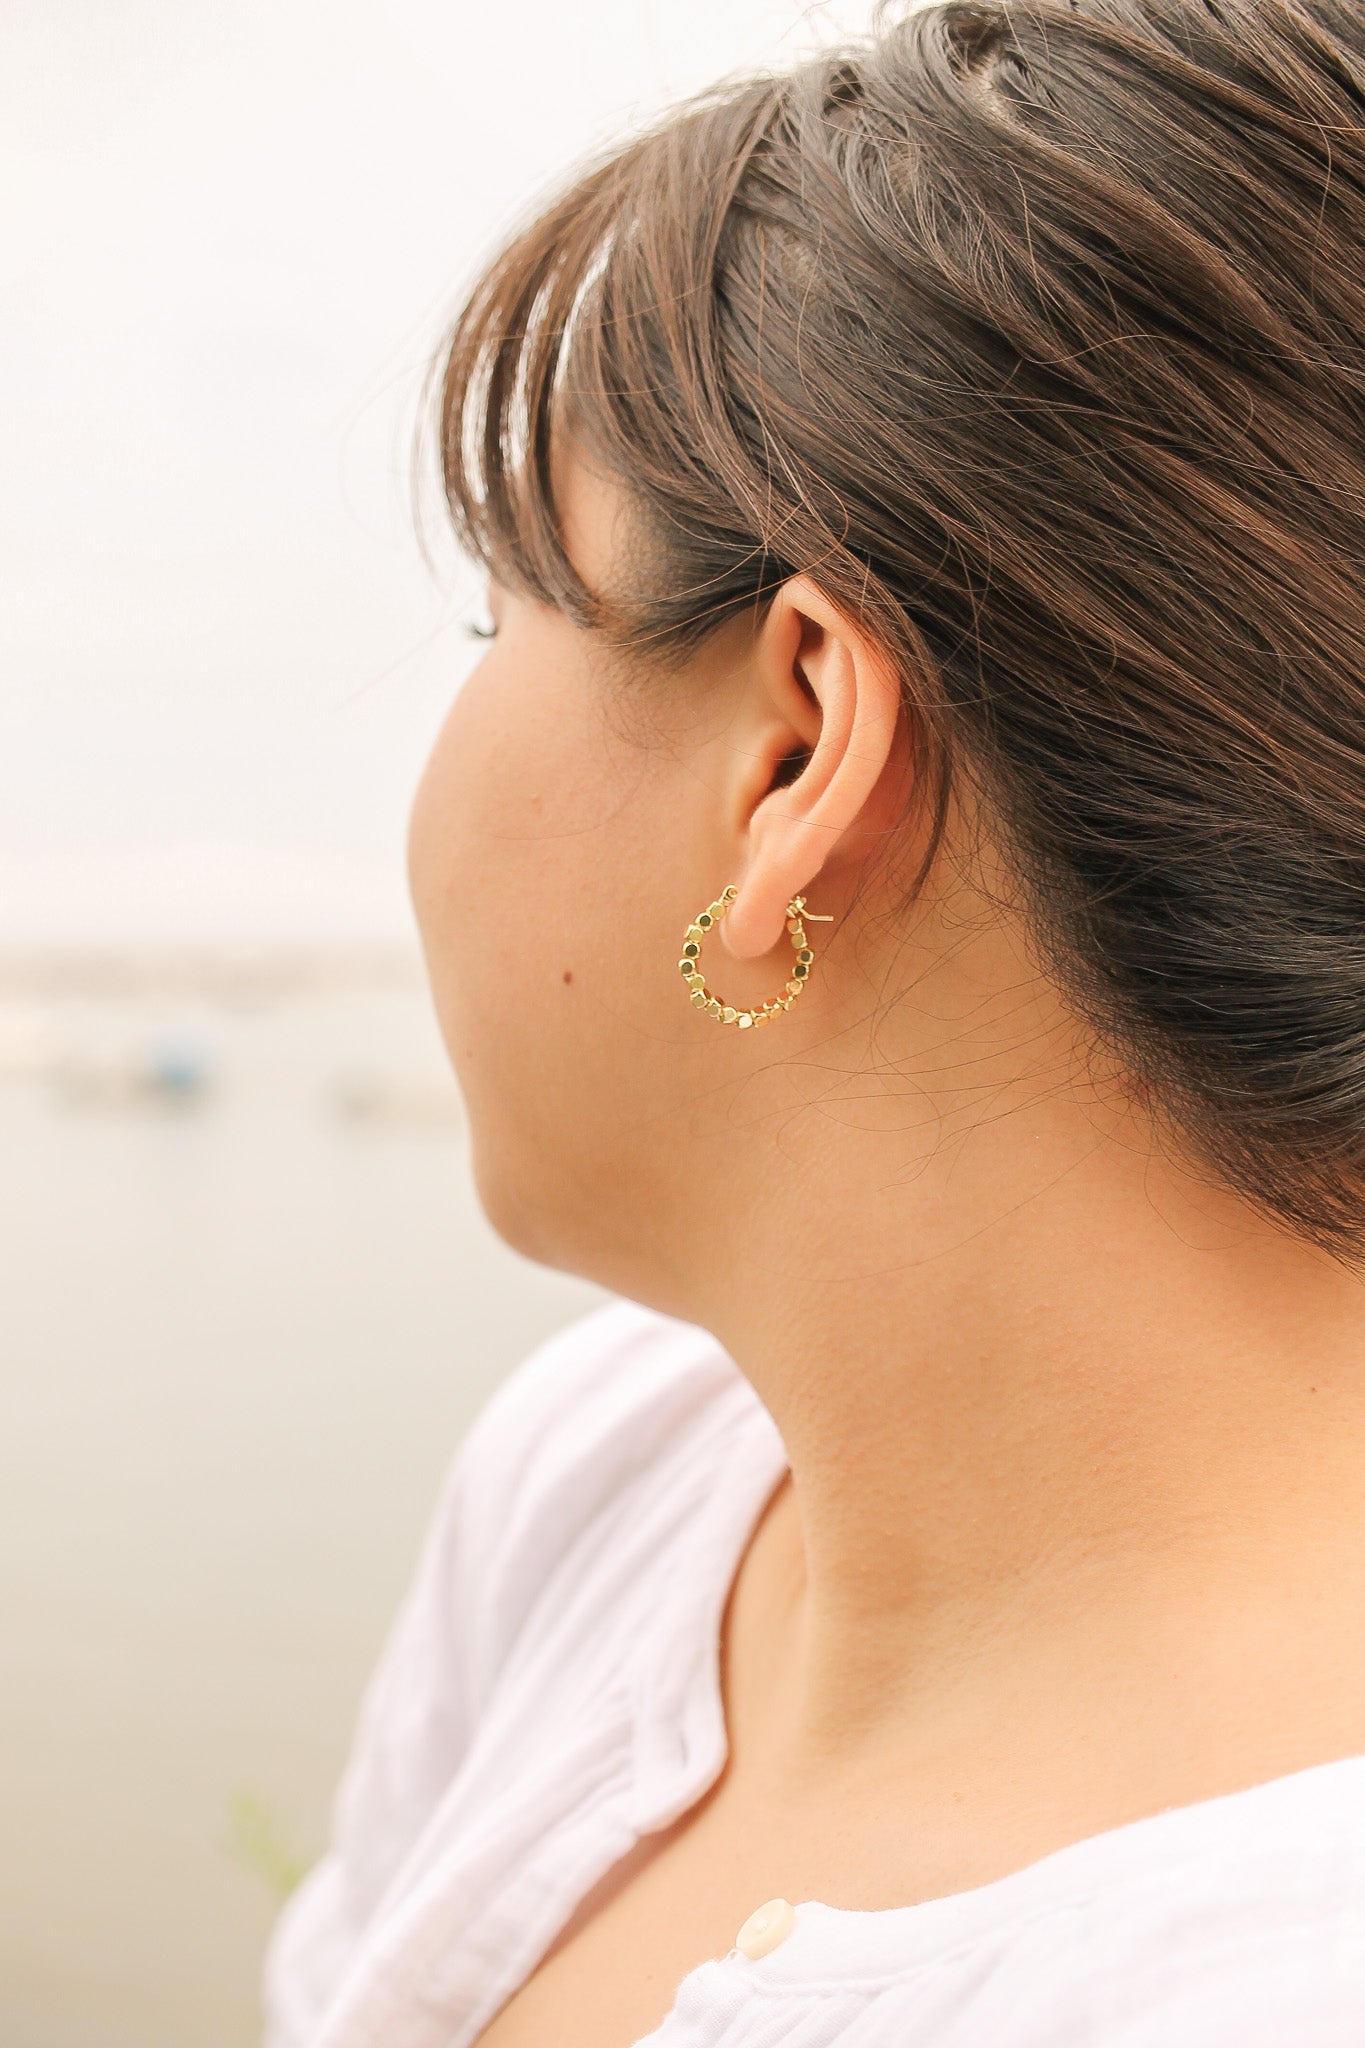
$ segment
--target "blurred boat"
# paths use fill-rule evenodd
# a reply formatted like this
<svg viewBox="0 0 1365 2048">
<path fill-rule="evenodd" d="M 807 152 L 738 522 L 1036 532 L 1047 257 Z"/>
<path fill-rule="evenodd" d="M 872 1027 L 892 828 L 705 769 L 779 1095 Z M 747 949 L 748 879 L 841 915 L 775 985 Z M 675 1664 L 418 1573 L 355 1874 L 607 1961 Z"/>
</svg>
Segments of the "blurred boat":
<svg viewBox="0 0 1365 2048">
<path fill-rule="evenodd" d="M 48 1071 L 57 1090 L 70 1104 L 94 1107 L 139 1107 L 184 1106 L 199 1103 L 213 1086 L 209 1061 L 199 1048 L 181 1041 L 167 1041 L 142 1051 L 97 1057 L 71 1052 L 53 1062 Z"/>
</svg>

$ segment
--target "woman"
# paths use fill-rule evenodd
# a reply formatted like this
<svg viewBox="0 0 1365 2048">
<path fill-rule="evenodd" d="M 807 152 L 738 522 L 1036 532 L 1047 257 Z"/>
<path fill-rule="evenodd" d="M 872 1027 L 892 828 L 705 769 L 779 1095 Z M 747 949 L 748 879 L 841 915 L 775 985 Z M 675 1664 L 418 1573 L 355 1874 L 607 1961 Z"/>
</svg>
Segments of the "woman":
<svg viewBox="0 0 1365 2048">
<path fill-rule="evenodd" d="M 362 1716 L 328 1854 L 284 1913 L 267 1972 L 271 2048 L 833 2048 L 1166 2048 L 1360 2043 L 1365 2024 L 1365 17 L 1345 0 L 947 0 L 779 75 L 725 82 L 590 166 L 499 252 L 465 302 L 443 361 L 442 457 L 457 533 L 488 569 L 495 641 L 454 702 L 414 802 L 409 873 L 437 1012 L 467 1106 L 481 1203 L 510 1244 L 622 1296 L 541 1346 L 499 1390 L 463 1443 Z"/>
</svg>

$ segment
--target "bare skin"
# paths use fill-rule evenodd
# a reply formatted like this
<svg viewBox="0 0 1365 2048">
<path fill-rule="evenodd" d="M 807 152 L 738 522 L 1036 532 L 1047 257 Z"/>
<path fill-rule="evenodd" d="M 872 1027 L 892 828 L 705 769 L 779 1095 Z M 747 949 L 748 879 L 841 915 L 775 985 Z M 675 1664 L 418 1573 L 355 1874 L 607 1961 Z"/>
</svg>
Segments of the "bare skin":
<svg viewBox="0 0 1365 2048">
<path fill-rule="evenodd" d="M 592 635 L 518 595 L 490 592 L 498 638 L 453 702 L 413 805 L 408 868 L 438 1016 L 468 1110 L 479 1195 L 494 1226 L 522 1252 L 713 1330 L 774 1416 L 792 1464 L 746 1552 L 726 1614 L 722 1667 L 731 1756 L 718 1782 L 674 1828 L 641 1844 L 584 1902 L 481 2038 L 480 2048 L 626 2048 L 662 2021 L 681 1975 L 731 1946 L 740 1921 L 769 1896 L 880 1910 L 988 1882 L 1084 1836 L 1365 1748 L 1365 1285 L 1159 1144 L 1140 1100 L 1034 959 L 1026 923 L 1003 895 L 987 822 L 957 816 L 917 903 L 905 910 L 897 888 L 915 859 L 915 747 L 895 680 L 870 639 L 801 575 L 787 582 L 761 626 L 732 621 L 639 734 L 626 724 Z M 683 927 L 732 880 L 740 893 L 702 962 L 710 984 L 737 1005 L 772 994 L 787 977 L 786 902 L 799 890 L 838 923 L 816 926 L 812 982 L 793 1010 L 758 1032 L 729 1030 L 691 1011 L 675 962 Z M 608 571 L 621 507 L 611 485 L 561 447 L 556 458 L 566 543 L 590 584 Z"/>
</svg>

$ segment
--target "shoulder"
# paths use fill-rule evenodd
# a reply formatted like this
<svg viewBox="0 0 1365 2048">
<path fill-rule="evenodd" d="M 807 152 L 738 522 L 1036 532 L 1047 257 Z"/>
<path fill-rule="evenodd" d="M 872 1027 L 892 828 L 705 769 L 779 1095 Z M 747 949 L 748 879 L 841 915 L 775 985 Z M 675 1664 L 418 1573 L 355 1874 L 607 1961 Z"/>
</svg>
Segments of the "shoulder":
<svg viewBox="0 0 1365 2048">
<path fill-rule="evenodd" d="M 487 1398 L 458 1444 L 438 1493 L 408 1589 L 362 1710 L 362 1737 L 376 1722 L 401 1723 L 409 1743 L 418 1732 L 439 1776 L 467 1741 L 551 1577 L 563 1577 L 593 1547 L 600 1524 L 638 1487 L 668 1490 L 669 1477 L 695 1471 L 699 1447 L 757 1399 L 729 1355 L 709 1331 L 620 1298 L 579 1318 L 530 1351 Z"/>
<path fill-rule="evenodd" d="M 334 1801 L 329 1847 L 276 1922 L 264 1974 L 268 2048 L 290 2048 L 307 2037 L 348 1968 L 364 1930 L 436 1814 L 483 1720 L 485 1706 L 517 1645 L 544 1621 L 547 1590 L 557 1612 L 577 1581 L 591 1582 L 606 1523 L 640 1486 L 663 1495 L 695 1475 L 710 1443 L 757 1403 L 746 1379 L 710 1332 L 620 1298 L 579 1318 L 528 1352 L 484 1402 L 458 1444 L 435 1502 L 411 1579 L 362 1698 L 347 1761 Z"/>
<path fill-rule="evenodd" d="M 702 1414 L 716 1397 L 730 1393 L 741 1376 L 715 1337 L 702 1328 L 625 1298 L 608 1302 L 564 1327 L 527 1354 L 487 1399 L 463 1438 L 456 1464 L 474 1454 L 487 1482 L 534 1496 L 559 1473 L 595 1461 L 598 1453 L 615 1448 L 627 1457 L 667 1439 L 678 1423 Z M 610 1470 L 598 1475 L 603 1484 L 610 1483 Z"/>
<path fill-rule="evenodd" d="M 566 1556 L 626 1491 L 694 1458 L 698 1447 L 757 1399 L 722 1345 L 707 1330 L 632 1301 L 620 1298 L 586 1314 L 542 1342 L 515 1367 L 475 1416 L 452 1461 L 428 1538 L 428 1551 L 479 1562 L 479 1587 L 461 1600 L 462 1661 L 471 1713 L 477 1711 L 553 1562 Z"/>
</svg>

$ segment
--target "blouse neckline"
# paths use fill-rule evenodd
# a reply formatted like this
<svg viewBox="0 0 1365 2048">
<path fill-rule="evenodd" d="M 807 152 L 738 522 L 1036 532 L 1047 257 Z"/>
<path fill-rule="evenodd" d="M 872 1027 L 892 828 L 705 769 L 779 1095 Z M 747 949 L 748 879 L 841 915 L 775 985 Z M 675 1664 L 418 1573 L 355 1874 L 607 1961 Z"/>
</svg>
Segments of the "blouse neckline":
<svg viewBox="0 0 1365 2048">
<path fill-rule="evenodd" d="M 749 1961 L 733 1948 L 725 1963 L 770 1986 L 809 1984 L 815 1978 L 872 1986 L 920 1962 L 941 1963 L 952 1951 L 1000 1928 L 1097 1901 L 1112 1915 L 1119 1892 L 1127 1899 L 1168 1888 L 1174 1878 L 1203 1863 L 1208 1882 L 1238 1890 L 1257 1879 L 1257 1846 L 1268 1840 L 1282 1856 L 1288 1833 L 1305 1857 L 1341 1854 L 1343 1814 L 1365 1814 L 1365 1755 L 1356 1754 L 1306 1767 L 1242 1789 L 1166 1809 L 1077 1840 L 983 1885 L 889 1909 L 850 1909 L 810 1899 L 794 1903 L 793 1931 L 763 1958 Z M 661 1603 L 636 1665 L 631 1690 L 633 1764 L 629 1820 L 640 1834 L 667 1826 L 695 1803 L 718 1776 L 728 1754 L 720 1671 L 721 1630 L 726 1605 L 756 1526 L 789 1465 L 783 1442 L 766 1408 L 736 1366 L 734 1386 L 717 1405 L 714 1453 L 697 1459 L 699 1498 L 684 1540 L 689 1560 L 674 1597 Z"/>
</svg>

